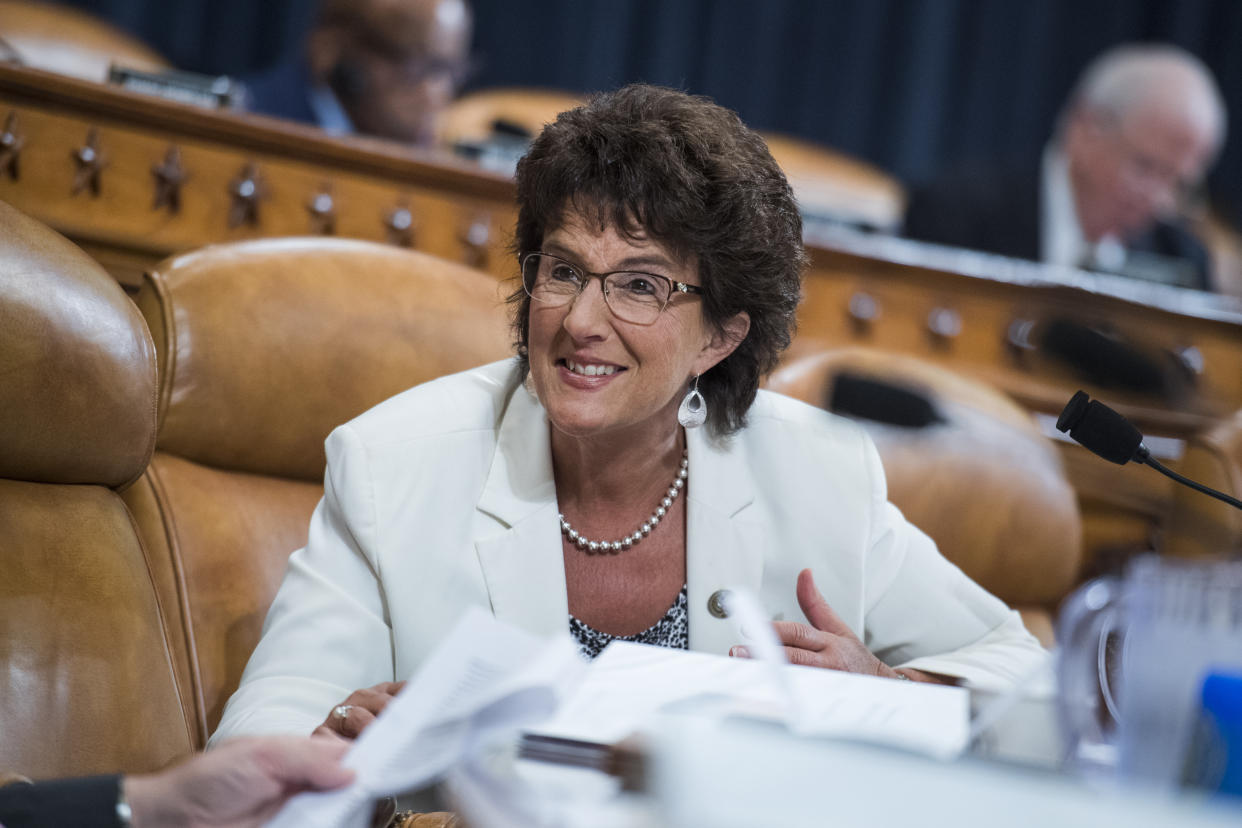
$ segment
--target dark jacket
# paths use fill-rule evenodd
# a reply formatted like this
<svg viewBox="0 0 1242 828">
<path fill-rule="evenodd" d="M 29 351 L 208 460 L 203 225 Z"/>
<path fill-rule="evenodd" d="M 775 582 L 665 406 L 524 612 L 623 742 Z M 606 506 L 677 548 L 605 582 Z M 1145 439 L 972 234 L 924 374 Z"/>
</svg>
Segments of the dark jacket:
<svg viewBox="0 0 1242 828">
<path fill-rule="evenodd" d="M 116 811 L 121 776 L 111 775 L 39 782 L 33 784 L 15 783 L 0 787 L 0 824 L 7 828 L 62 828 L 69 825 L 78 828 L 118 828 L 119 824 Z"/>
<path fill-rule="evenodd" d="M 1005 163 L 968 165 L 955 169 L 912 191 L 905 216 L 904 235 L 913 239 L 980 250 L 1018 258 L 1038 260 L 1041 254 L 1040 226 L 1042 211 L 1041 162 L 1037 159 Z M 1158 221 L 1150 230 L 1127 243 L 1127 250 L 1145 252 L 1190 261 L 1196 282 L 1191 286 L 1210 291 L 1208 255 L 1202 244 L 1184 226 Z"/>
<path fill-rule="evenodd" d="M 279 63 L 263 73 L 240 78 L 247 91 L 246 109 L 252 112 L 318 126 L 316 114 L 310 103 L 312 85 L 309 71 L 303 59 L 296 57 Z"/>
</svg>

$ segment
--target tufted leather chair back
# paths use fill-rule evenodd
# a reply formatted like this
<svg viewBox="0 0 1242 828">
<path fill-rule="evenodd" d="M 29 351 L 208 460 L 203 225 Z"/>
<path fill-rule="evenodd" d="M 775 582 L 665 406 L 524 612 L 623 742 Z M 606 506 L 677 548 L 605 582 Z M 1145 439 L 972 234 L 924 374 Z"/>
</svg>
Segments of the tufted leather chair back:
<svg viewBox="0 0 1242 828">
<path fill-rule="evenodd" d="M 532 138 L 538 135 L 546 124 L 553 122 L 559 113 L 582 105 L 587 98 L 570 92 L 516 87 L 501 87 L 475 91 L 463 96 L 450 104 L 442 118 L 438 130 L 440 142 L 447 146 L 463 141 L 485 141 L 492 137 L 498 122 L 523 131 Z"/>
<path fill-rule="evenodd" d="M 158 442 L 146 475 L 125 494 L 146 541 L 168 565 L 156 573 L 172 624 L 182 632 L 177 640 L 187 709 L 196 710 L 196 742 L 201 746 L 214 729 L 252 651 L 290 553 L 305 544 L 311 512 L 322 495 L 325 438 L 332 429 L 388 397 L 421 382 L 502 358 L 511 352 L 503 285 L 488 275 L 420 253 L 368 242 L 324 238 L 264 240 L 214 246 L 164 261 L 148 274 L 136 300 L 152 331 L 160 362 Z"/>
<path fill-rule="evenodd" d="M 1054 447 L 1039 431 L 1026 413 L 996 389 L 915 358 L 866 348 L 852 347 L 809 353 L 786 364 L 770 377 L 766 387 L 858 420 L 873 437 L 885 468 L 890 499 L 907 517 L 935 540 L 943 554 L 980 584 L 1023 613 L 1031 630 L 1047 644 L 1052 640 L 1049 613 L 1076 584 L 1081 558 L 1081 522 L 1075 496 Z"/>
<path fill-rule="evenodd" d="M 22 65 L 102 83 L 106 81 L 112 64 L 137 70 L 157 72 L 171 68 L 167 61 L 139 40 L 103 18 L 61 3 L 36 2 L 32 0 L 0 0 L 0 38 Z"/>
<path fill-rule="evenodd" d="M 0 388 L 0 771 L 38 777 L 151 770 L 193 748 L 148 555 L 118 492 L 141 475 L 152 453 L 156 424 L 156 352 L 143 319 L 115 281 L 79 249 L 43 225 L 0 202 Z"/>
<path fill-rule="evenodd" d="M 894 176 L 859 159 L 821 145 L 770 132 L 762 134 L 770 152 L 785 174 L 805 215 L 858 225 L 894 234 L 899 228 L 904 210 L 906 198 L 903 186 Z"/>
</svg>

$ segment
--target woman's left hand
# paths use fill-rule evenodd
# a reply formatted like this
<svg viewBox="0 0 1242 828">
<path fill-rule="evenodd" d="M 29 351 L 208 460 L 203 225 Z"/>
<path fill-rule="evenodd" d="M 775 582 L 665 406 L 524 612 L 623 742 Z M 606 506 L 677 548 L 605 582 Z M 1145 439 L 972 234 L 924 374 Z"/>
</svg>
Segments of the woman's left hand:
<svg viewBox="0 0 1242 828">
<path fill-rule="evenodd" d="M 811 571 L 805 568 L 800 572 L 797 580 L 796 593 L 799 604 L 810 625 L 798 622 L 782 621 L 773 622 L 773 626 L 791 664 L 812 666 L 890 678 L 900 678 L 899 674 L 872 654 L 863 643 L 832 609 L 815 586 Z"/>
<path fill-rule="evenodd" d="M 353 740 L 380 715 L 387 705 L 406 685 L 405 681 L 398 682 L 382 682 L 371 687 L 356 690 L 330 712 L 322 723 L 311 733 L 316 736 L 329 735 Z"/>
</svg>

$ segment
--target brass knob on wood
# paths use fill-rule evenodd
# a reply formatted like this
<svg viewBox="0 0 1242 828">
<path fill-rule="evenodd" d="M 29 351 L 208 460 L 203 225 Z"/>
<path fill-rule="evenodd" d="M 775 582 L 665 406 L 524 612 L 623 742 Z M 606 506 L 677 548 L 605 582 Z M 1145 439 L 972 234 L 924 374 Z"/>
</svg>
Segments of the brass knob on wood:
<svg viewBox="0 0 1242 828">
<path fill-rule="evenodd" d="M 229 212 L 228 227 L 233 228 L 245 224 L 256 227 L 259 223 L 259 201 L 267 196 L 266 187 L 261 177 L 257 164 L 253 162 L 247 162 L 237 177 L 229 183 L 229 192 L 232 204 Z"/>
<path fill-rule="evenodd" d="M 1173 350 L 1174 356 L 1193 378 L 1203 375 L 1206 369 L 1205 359 L 1200 349 L 1192 345 L 1187 345 Z"/>
<path fill-rule="evenodd" d="M 930 312 L 927 318 L 927 328 L 934 340 L 945 344 L 960 335 L 962 328 L 962 322 L 960 314 L 953 309 L 942 307 L 937 307 Z"/>
<path fill-rule="evenodd" d="M 414 246 L 415 219 L 408 203 L 400 203 L 388 211 L 383 219 L 388 242 L 394 245 L 409 248 Z"/>
<path fill-rule="evenodd" d="M 101 192 L 101 172 L 108 163 L 100 148 L 98 130 L 92 126 L 88 131 L 84 145 L 69 154 L 76 165 L 73 182 L 71 186 L 71 195 L 76 195 L 83 190 L 89 190 L 92 197 L 98 197 Z"/>
<path fill-rule="evenodd" d="M 336 225 L 336 206 L 332 191 L 332 183 L 325 182 L 314 196 L 307 202 L 306 207 L 310 217 L 311 227 L 312 232 L 321 235 L 331 235 L 335 233 Z"/>
<path fill-rule="evenodd" d="M 7 175 L 12 180 L 16 181 L 19 177 L 19 164 L 20 152 L 24 145 L 26 139 L 18 133 L 18 120 L 16 112 L 10 112 L 6 119 L 3 133 L 0 133 L 0 175 Z"/>
<path fill-rule="evenodd" d="M 491 235 L 490 218 L 484 214 L 474 217 L 465 227 L 461 235 L 461 240 L 464 247 L 464 262 L 472 267 L 481 269 L 486 266 L 488 257 L 488 244 Z"/>
<path fill-rule="evenodd" d="M 1038 350 L 1038 344 L 1035 340 L 1036 328 L 1037 324 L 1035 320 L 1026 318 L 1013 319 L 1006 331 L 1005 343 L 1015 363 L 1026 366 L 1029 356 Z"/>
<path fill-rule="evenodd" d="M 873 295 L 864 291 L 857 291 L 850 297 L 847 308 L 847 314 L 857 334 L 867 333 L 881 314 L 880 304 Z"/>
</svg>

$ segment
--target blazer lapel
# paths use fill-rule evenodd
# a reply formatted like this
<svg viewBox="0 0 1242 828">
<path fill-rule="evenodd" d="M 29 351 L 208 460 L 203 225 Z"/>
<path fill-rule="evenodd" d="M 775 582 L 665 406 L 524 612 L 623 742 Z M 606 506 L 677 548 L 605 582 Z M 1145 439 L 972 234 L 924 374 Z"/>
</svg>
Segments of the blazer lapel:
<svg viewBox="0 0 1242 828">
<path fill-rule="evenodd" d="M 687 430 L 690 475 L 687 490 L 687 570 L 690 646 L 692 650 L 724 654 L 739 641 L 736 625 L 729 619 L 716 617 L 709 608 L 712 597 L 721 590 L 745 588 L 758 596 L 763 574 L 765 532 L 750 513 L 754 492 L 740 439 L 727 443 L 709 440 L 700 430 Z"/>
<path fill-rule="evenodd" d="M 515 389 L 501 423 L 496 454 L 477 509 L 499 522 L 501 531 L 475 539 L 475 546 L 495 617 L 537 634 L 558 634 L 568 627 L 568 603 L 546 414 L 531 393 L 521 386 Z M 761 524 L 748 513 L 755 495 L 740 439 L 727 443 L 709 440 L 702 430 L 688 430 L 687 439 L 690 474 L 687 489 L 687 572 L 690 646 L 694 650 L 724 654 L 739 640 L 734 622 L 714 616 L 708 606 L 713 595 L 722 590 L 744 588 L 758 594 L 762 582 L 766 535 Z"/>
<path fill-rule="evenodd" d="M 568 604 L 550 449 L 549 427 L 544 411 L 529 391 L 520 384 L 513 392 L 500 425 L 496 454 L 477 508 L 500 523 L 500 532 L 476 539 L 475 545 L 494 616 L 540 636 L 564 632 L 568 625 Z"/>
</svg>

